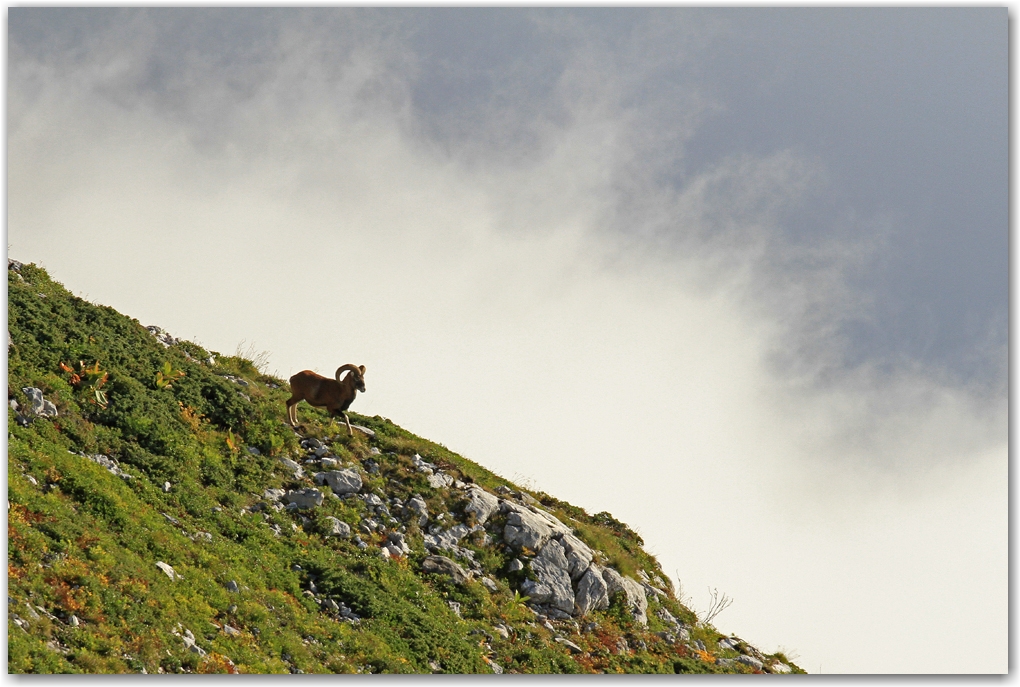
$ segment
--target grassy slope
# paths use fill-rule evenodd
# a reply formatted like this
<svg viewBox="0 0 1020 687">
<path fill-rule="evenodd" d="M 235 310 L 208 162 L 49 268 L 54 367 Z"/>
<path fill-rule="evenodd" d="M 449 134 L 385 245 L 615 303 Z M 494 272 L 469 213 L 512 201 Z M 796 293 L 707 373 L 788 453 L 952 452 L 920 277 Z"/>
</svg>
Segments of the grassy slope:
<svg viewBox="0 0 1020 687">
<path fill-rule="evenodd" d="M 475 580 L 460 588 L 439 576 L 421 573 L 422 536 L 415 523 L 407 525 L 412 554 L 388 561 L 378 554 L 382 535 L 365 536 L 371 545 L 363 552 L 350 541 L 320 536 L 325 516 L 334 516 L 357 528 L 366 508 L 360 499 L 330 499 L 309 514 L 254 509 L 266 488 L 312 486 L 311 480 L 293 480 L 278 458 L 303 459 L 299 436 L 283 423 L 286 385 L 239 357 L 216 357 L 188 341 L 166 348 L 136 321 L 73 296 L 37 266 L 8 271 L 10 336 L 8 393 L 25 411 L 31 404 L 21 389 L 34 385 L 57 405 L 58 418 L 34 418 L 24 427 L 9 409 L 8 512 L 9 672 L 395 672 L 491 672 L 490 661 L 515 672 L 747 672 L 746 665 L 716 665 L 714 656 L 661 640 L 654 632 L 665 630 L 650 599 L 648 628 L 635 626 L 618 598 L 608 611 L 592 614 L 596 629 L 581 633 L 573 623 L 557 623 L 557 631 L 584 650 L 574 655 L 514 597 L 515 577 L 505 569 L 512 556 L 499 544 L 468 543 L 499 588 L 492 593 Z M 433 512 L 462 513 L 454 491 L 431 488 L 409 458 L 417 453 L 461 479 L 492 489 L 513 484 L 447 449 L 413 435 L 381 417 L 350 416 L 375 431 L 375 438 L 356 432 L 352 438 L 318 411 L 302 404 L 303 435 L 322 439 L 336 456 L 355 464 L 377 460 L 379 471 L 366 473 L 366 488 L 386 498 L 422 494 Z M 621 572 L 634 575 L 639 569 L 668 581 L 635 533 L 605 513 L 594 516 L 540 492 L 532 494 Z M 306 590 L 312 575 L 320 596 L 342 601 L 362 617 L 359 623 L 342 622 L 322 611 Z M 696 627 L 692 611 L 670 598 L 661 603 L 711 647 L 719 636 L 712 627 Z M 113 456 L 131 479 L 116 476 L 79 453 Z M 179 634 L 188 629 L 205 653 L 189 651 Z M 154 564 L 166 561 L 183 577 L 172 580 Z M 620 637 L 642 650 L 615 652 Z M 511 629 L 509 640 L 492 631 L 499 621 Z M 226 590 L 231 580 L 241 585 L 237 593 Z M 447 602 L 461 603 L 461 618 Z"/>
</svg>

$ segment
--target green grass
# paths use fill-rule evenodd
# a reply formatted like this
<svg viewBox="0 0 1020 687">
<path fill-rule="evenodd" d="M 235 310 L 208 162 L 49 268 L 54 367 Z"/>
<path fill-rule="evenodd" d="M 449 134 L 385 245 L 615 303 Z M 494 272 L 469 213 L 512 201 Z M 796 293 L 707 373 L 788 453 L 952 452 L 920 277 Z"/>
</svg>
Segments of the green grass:
<svg viewBox="0 0 1020 687">
<path fill-rule="evenodd" d="M 413 522 L 405 533 L 413 553 L 390 561 L 379 556 L 380 535 L 363 535 L 369 549 L 322 535 L 327 515 L 357 527 L 367 508 L 361 500 L 326 497 L 321 507 L 306 513 L 257 509 L 265 489 L 312 486 L 310 479 L 295 481 L 278 458 L 304 459 L 299 436 L 284 423 L 287 384 L 260 371 L 256 363 L 241 356 L 223 356 L 187 341 L 165 348 L 137 321 L 74 296 L 33 264 L 8 273 L 10 334 L 8 394 L 25 412 L 30 403 L 22 389 L 36 386 L 58 407 L 57 418 L 32 417 L 25 427 L 14 410 L 8 410 L 8 671 L 13 673 L 230 672 L 255 673 L 357 673 L 491 673 L 491 662 L 512 673 L 623 672 L 713 672 L 720 667 L 654 635 L 665 628 L 654 612 L 660 601 L 650 600 L 649 627 L 637 627 L 619 603 L 580 622 L 595 622 L 594 631 L 578 632 L 566 623 L 558 629 L 584 651 L 573 655 L 514 598 L 517 579 L 505 570 L 514 555 L 497 542 L 464 541 L 499 588 L 492 593 L 476 580 L 460 588 L 444 577 L 421 573 L 422 534 Z M 371 458 L 379 467 L 374 474 L 363 470 L 366 491 L 404 500 L 420 493 L 432 511 L 459 514 L 463 499 L 452 490 L 431 488 L 410 460 L 415 452 L 462 481 L 523 491 L 504 478 L 438 444 L 413 435 L 387 419 L 350 413 L 352 421 L 376 432 L 372 439 L 303 404 L 299 409 L 303 436 L 322 439 L 341 460 L 358 465 Z M 669 584 L 657 561 L 642 550 L 641 538 L 607 513 L 593 515 L 543 493 L 529 493 L 626 575 L 643 570 Z M 307 591 L 313 582 L 318 596 L 342 602 L 362 618 L 353 624 L 322 611 Z M 116 476 L 81 454 L 110 455 L 131 478 Z M 687 624 L 696 621 L 691 611 L 669 597 L 660 603 Z M 189 630 L 201 652 L 190 651 L 180 635 Z M 155 564 L 167 562 L 182 577 L 172 580 Z M 617 652 L 618 639 L 646 649 Z M 511 628 L 508 640 L 492 630 L 495 622 Z M 708 639 L 719 636 L 711 628 L 697 630 Z M 458 617 L 449 602 L 461 604 Z"/>
</svg>

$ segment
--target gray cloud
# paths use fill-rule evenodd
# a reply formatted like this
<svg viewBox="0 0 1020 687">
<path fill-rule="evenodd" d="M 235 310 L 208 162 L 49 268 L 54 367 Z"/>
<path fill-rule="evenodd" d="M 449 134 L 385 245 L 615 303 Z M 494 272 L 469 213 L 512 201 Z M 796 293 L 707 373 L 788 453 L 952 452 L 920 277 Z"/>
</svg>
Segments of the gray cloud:
<svg viewBox="0 0 1020 687">
<path fill-rule="evenodd" d="M 438 9 L 390 10 L 46 9 L 16 8 L 10 18 L 12 82 L 26 96 L 51 72 L 74 73 L 93 97 L 176 124 L 200 153 L 218 154 L 228 145 L 255 156 L 268 147 L 293 145 L 288 120 L 393 117 L 405 131 L 460 164 L 532 169 L 559 136 L 585 119 L 613 122 L 603 131 L 603 156 L 614 156 L 601 192 L 613 198 L 598 226 L 629 239 L 629 251 L 716 251 L 723 270 L 748 257 L 747 245 L 759 246 L 750 298 L 763 298 L 789 326 L 777 360 L 831 375 L 870 364 L 937 366 L 957 380 L 1004 394 L 1006 323 L 1006 15 L 996 10 L 564 10 Z M 764 158 L 801 168 L 798 179 L 775 178 L 783 193 L 747 170 Z M 690 224 L 678 206 L 700 193 L 711 194 L 714 216 Z M 18 131 L 21 98 L 13 98 L 9 125 Z"/>
</svg>

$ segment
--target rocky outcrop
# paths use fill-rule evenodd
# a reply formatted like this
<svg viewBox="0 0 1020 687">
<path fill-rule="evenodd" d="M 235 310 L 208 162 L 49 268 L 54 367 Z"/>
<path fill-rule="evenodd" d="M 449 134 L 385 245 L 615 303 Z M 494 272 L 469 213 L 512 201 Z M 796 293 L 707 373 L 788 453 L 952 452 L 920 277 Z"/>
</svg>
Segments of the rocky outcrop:
<svg viewBox="0 0 1020 687">
<path fill-rule="evenodd" d="M 541 551 L 531 563 L 531 568 L 537 580 L 526 579 L 521 586 L 521 591 L 532 599 L 534 603 L 551 606 L 567 613 L 573 613 L 575 597 L 568 572 L 568 564 L 563 547 L 558 541 L 552 540 L 543 546 Z"/>
<path fill-rule="evenodd" d="M 465 514 L 474 514 L 476 524 L 484 525 L 491 515 L 499 509 L 499 498 L 493 495 L 476 486 L 471 486 L 468 490 L 469 504 L 464 508 Z"/>
<path fill-rule="evenodd" d="M 575 614 L 582 617 L 594 610 L 603 610 L 609 607 L 609 590 L 598 566 L 591 565 L 581 577 L 577 585 L 577 592 L 575 596 Z"/>
<path fill-rule="evenodd" d="M 602 571 L 603 578 L 607 585 L 610 596 L 622 592 L 626 597 L 626 603 L 636 621 L 643 625 L 647 625 L 647 599 L 643 588 L 640 583 L 628 577 L 624 577 L 611 568 L 607 568 Z"/>
<path fill-rule="evenodd" d="M 509 513 L 503 535 L 506 543 L 519 551 L 528 550 L 535 552 L 539 552 L 551 538 L 553 531 L 543 519 L 528 511 L 515 509 Z"/>
<path fill-rule="evenodd" d="M 179 340 L 171 335 L 160 327 L 158 326 L 152 325 L 145 328 L 165 347 L 169 347 L 178 343 L 179 343 Z"/>
</svg>

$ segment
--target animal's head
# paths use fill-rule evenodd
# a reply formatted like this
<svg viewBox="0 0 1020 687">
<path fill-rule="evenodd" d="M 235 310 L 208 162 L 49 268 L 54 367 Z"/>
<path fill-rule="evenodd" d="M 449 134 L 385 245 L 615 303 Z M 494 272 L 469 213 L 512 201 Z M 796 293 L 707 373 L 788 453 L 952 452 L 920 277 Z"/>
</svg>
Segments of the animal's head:
<svg viewBox="0 0 1020 687">
<path fill-rule="evenodd" d="M 352 364 L 348 364 L 340 367 L 336 373 L 336 380 L 339 382 L 344 371 L 348 371 L 352 382 L 357 390 L 364 393 L 366 390 L 364 379 L 366 369 L 364 365 L 360 366 L 356 366 Z"/>
</svg>

